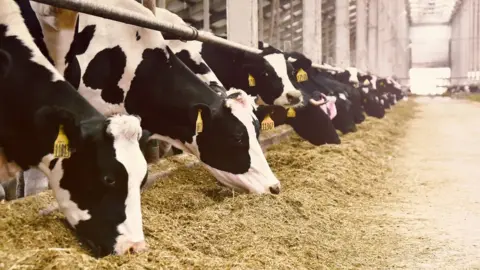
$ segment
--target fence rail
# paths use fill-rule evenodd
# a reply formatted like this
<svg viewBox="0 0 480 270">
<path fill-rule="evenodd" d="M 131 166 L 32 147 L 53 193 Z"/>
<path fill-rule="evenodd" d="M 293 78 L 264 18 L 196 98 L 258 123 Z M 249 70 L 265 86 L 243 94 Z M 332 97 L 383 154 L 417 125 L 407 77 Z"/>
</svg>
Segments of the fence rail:
<svg viewBox="0 0 480 270">
<path fill-rule="evenodd" d="M 226 47 L 240 50 L 254 54 L 259 54 L 263 51 L 257 48 L 254 48 L 216 36 L 208 32 L 197 29 L 191 26 L 179 25 L 162 21 L 152 18 L 120 8 L 110 6 L 89 0 L 31 0 L 33 1 L 57 7 L 104 18 L 162 32 L 166 38 L 176 38 L 188 40 L 196 40 L 213 43 Z M 313 64 L 312 66 L 319 69 L 339 71 L 343 71 L 343 69 L 319 64 Z"/>
</svg>

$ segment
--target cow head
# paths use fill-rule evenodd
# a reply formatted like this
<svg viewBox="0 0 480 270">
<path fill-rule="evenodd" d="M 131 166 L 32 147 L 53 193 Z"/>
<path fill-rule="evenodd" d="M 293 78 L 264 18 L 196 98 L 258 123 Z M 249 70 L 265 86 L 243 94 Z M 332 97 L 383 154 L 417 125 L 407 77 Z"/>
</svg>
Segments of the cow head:
<svg viewBox="0 0 480 270">
<path fill-rule="evenodd" d="M 140 143 L 145 144 L 148 132 L 143 137 L 139 119 L 132 116 L 122 115 L 114 116 L 107 119 L 101 117 L 78 121 L 76 116 L 63 109 L 44 107 L 36 113 L 36 125 L 37 134 L 42 134 L 40 145 L 49 147 L 41 150 L 51 153 L 43 157 L 39 167 L 47 176 L 60 208 L 70 224 L 78 233 L 99 255 L 118 254 L 123 254 L 131 251 L 138 252 L 146 248 L 142 225 L 142 218 L 140 204 L 140 189 L 147 177 L 147 165 L 139 146 Z M 60 125 L 64 127 L 64 132 L 69 141 L 73 152 L 68 159 L 56 158 L 52 155 L 51 150 L 58 133 Z"/>
<path fill-rule="evenodd" d="M 247 82 L 252 79 L 255 81 L 254 85 L 250 85 L 246 90 L 253 95 L 259 95 L 266 104 L 283 106 L 285 107 L 300 106 L 302 102 L 302 94 L 292 83 L 289 78 L 289 74 L 293 73 L 293 68 L 290 63 L 288 63 L 284 55 L 278 50 L 270 46 L 266 46 L 261 42 L 259 42 L 259 47 L 262 51 L 261 55 L 254 55 L 247 53 L 242 53 L 245 57 L 242 68 L 248 76 L 243 79 Z"/>
<path fill-rule="evenodd" d="M 208 87 L 167 47 L 166 53 L 158 51 L 154 54 L 146 55 L 144 60 L 137 69 L 138 74 L 145 74 L 145 78 L 137 77 L 133 81 L 125 102 L 127 111 L 141 115 L 145 127 L 155 133 L 154 137 L 169 142 L 177 148 L 195 155 L 201 160 L 218 180 L 229 187 L 254 193 L 278 193 L 280 189 L 280 184 L 268 165 L 257 139 L 260 125 L 253 112 L 254 101 L 244 91 L 232 89 L 220 95 Z M 150 75 L 152 64 L 164 72 L 161 76 Z M 197 123 L 201 123 L 201 128 L 197 130 Z M 145 72 L 140 71 L 145 68 Z"/>
<path fill-rule="evenodd" d="M 24 170 L 36 165 L 47 175 L 55 197 L 68 221 L 81 237 L 101 248 L 101 254 L 117 253 L 122 254 L 129 250 L 139 251 L 145 247 L 140 207 L 140 187 L 147 174 L 147 167 L 139 145 L 142 132 L 139 119 L 132 116 L 116 116 L 107 119 L 101 115 L 66 82 L 36 46 L 25 24 L 18 5 L 12 0 L 0 8 L 0 67 L 9 67 L 9 69 L 2 68 L 3 79 L 0 85 L 0 110 L 16 117 L 0 118 L 2 124 L 0 140 L 5 154 L 9 161 L 15 162 Z M 67 151 L 65 156 L 54 158 L 54 146 L 59 133 L 69 140 L 57 145 Z M 64 132 L 60 133 L 61 126 Z"/>
<path fill-rule="evenodd" d="M 311 68 L 312 61 L 305 57 L 292 58 L 292 54 L 282 53 L 287 60 L 287 64 L 292 67 L 289 71 L 289 80 L 301 90 L 304 102 L 303 106 L 295 108 L 295 117 L 287 117 L 287 110 L 276 108 L 266 108 L 256 113 L 260 120 L 265 116 L 265 111 L 271 111 L 271 116 L 275 123 L 285 123 L 291 125 L 297 134 L 311 143 L 315 145 L 321 145 L 326 143 L 339 144 L 340 140 L 337 134 L 329 116 L 321 107 L 319 102 L 323 104 L 328 101 L 320 99 L 315 99 L 313 93 L 316 89 L 316 86 L 304 79 L 308 78 L 308 73 Z M 303 80 L 297 80 L 297 76 L 300 70 L 302 70 Z M 271 46 L 268 46 L 270 50 L 277 50 Z"/>
<path fill-rule="evenodd" d="M 353 67 L 348 67 L 342 72 L 338 72 L 335 74 L 335 78 L 339 81 L 343 83 L 348 84 L 356 88 L 360 87 L 360 83 L 358 79 L 358 75 L 359 73 L 357 69 Z"/>
</svg>

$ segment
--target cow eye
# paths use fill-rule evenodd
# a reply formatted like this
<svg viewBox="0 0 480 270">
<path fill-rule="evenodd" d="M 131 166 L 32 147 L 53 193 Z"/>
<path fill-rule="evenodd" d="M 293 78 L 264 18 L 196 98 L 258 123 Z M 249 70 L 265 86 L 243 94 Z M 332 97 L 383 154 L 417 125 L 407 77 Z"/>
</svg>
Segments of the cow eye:
<svg viewBox="0 0 480 270">
<path fill-rule="evenodd" d="M 107 176 L 105 177 L 104 178 L 104 184 L 108 186 L 113 187 L 115 185 L 115 181 L 114 179 Z"/>
</svg>

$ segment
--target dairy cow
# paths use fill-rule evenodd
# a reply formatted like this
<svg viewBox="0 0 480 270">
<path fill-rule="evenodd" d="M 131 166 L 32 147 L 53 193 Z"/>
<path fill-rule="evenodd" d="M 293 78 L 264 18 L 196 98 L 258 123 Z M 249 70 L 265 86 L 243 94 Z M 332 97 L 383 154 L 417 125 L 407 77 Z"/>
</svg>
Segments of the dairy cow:
<svg viewBox="0 0 480 270">
<path fill-rule="evenodd" d="M 349 95 L 349 99 L 352 103 L 352 112 L 354 115 L 354 120 L 356 124 L 360 124 L 365 120 L 364 109 L 362 103 L 361 91 L 359 88 L 360 84 L 358 78 L 359 73 L 357 69 L 352 67 L 348 67 L 345 71 L 341 72 L 334 72 L 334 78 L 338 81 L 344 84 L 343 88 Z"/>
<path fill-rule="evenodd" d="M 297 74 L 300 69 L 306 72 L 308 80 L 300 83 L 303 89 L 315 98 L 321 94 L 325 95 L 328 99 L 335 97 L 335 102 L 336 116 L 331 120 L 335 128 L 343 133 L 347 133 L 356 131 L 356 125 L 354 121 L 352 110 L 351 103 L 348 99 L 348 93 L 342 88 L 342 84 L 334 79 L 331 73 L 324 71 L 319 71 L 312 67 L 312 61 L 302 54 L 297 52 L 291 52 L 286 54 L 294 67 L 294 74 Z"/>
<path fill-rule="evenodd" d="M 292 83 L 290 79 L 289 73 L 292 69 L 291 65 L 287 62 L 283 54 L 278 52 L 274 47 L 265 47 L 259 55 L 249 53 L 234 49 L 226 48 L 216 44 L 208 43 L 202 43 L 201 55 L 206 62 L 226 88 L 236 88 L 245 90 L 249 95 L 261 97 L 261 103 L 289 107 L 297 107 L 302 105 L 302 94 Z"/>
<path fill-rule="evenodd" d="M 379 95 L 376 86 L 376 76 L 370 75 L 365 74 L 364 76 L 359 74 L 358 78 L 360 83 L 361 94 L 362 100 L 362 104 L 367 115 L 378 118 L 383 118 L 385 115 L 385 109 L 380 101 Z"/>
<path fill-rule="evenodd" d="M 296 117 L 287 117 L 288 111 L 283 106 L 275 105 L 262 105 L 257 107 L 255 113 L 258 119 L 263 120 L 268 113 L 276 126 L 287 124 L 291 125 L 300 136 L 315 145 L 327 143 L 339 143 L 339 138 L 328 118 L 322 113 L 303 106 L 295 109 Z M 203 58 L 201 54 L 202 46 L 202 42 L 196 41 L 184 41 L 177 39 L 168 40 L 169 45 L 175 53 L 195 74 L 214 89 L 216 89 L 220 94 L 226 91 L 222 83 L 213 72 Z M 179 16 L 167 10 L 156 8 L 156 15 L 158 19 L 176 24 L 186 24 Z M 258 96 L 266 96 L 268 93 L 263 94 L 263 89 L 259 88 Z M 263 50 L 263 45 L 260 41 L 259 48 Z M 289 74 L 294 71 L 290 68 Z M 287 69 L 291 66 L 287 66 Z"/>
<path fill-rule="evenodd" d="M 148 135 L 142 131 L 139 118 L 131 115 L 115 115 L 105 117 L 88 103 L 59 73 L 51 64 L 36 45 L 26 26 L 20 9 L 30 8 L 28 1 L 18 0 L 2 0 L 0 4 L 0 174 L 11 176 L 19 171 L 34 167 L 39 169 L 48 177 L 54 196 L 67 220 L 81 238 L 85 240 L 102 255 L 113 253 L 122 254 L 128 251 L 138 252 L 146 248 L 143 231 L 140 201 L 140 188 L 147 176 L 147 165 L 140 148 Z M 55 155 L 54 144 L 62 151 L 62 155 Z"/>
<path fill-rule="evenodd" d="M 57 68 L 78 90 L 87 100 L 105 115 L 125 111 L 139 115 L 142 119 L 142 126 L 153 133 L 152 138 L 163 140 L 182 150 L 196 155 L 219 181 L 229 187 L 254 193 L 280 193 L 280 184 L 268 165 L 257 139 L 259 123 L 252 111 L 252 100 L 241 90 L 232 90 L 220 95 L 203 82 L 172 52 L 159 32 L 83 14 L 78 14 L 36 3 L 35 10 L 40 19 L 48 49 L 51 54 Z M 104 0 L 105 4 L 127 9 L 148 16 L 154 16 L 152 12 L 135 1 L 127 0 Z"/>
</svg>

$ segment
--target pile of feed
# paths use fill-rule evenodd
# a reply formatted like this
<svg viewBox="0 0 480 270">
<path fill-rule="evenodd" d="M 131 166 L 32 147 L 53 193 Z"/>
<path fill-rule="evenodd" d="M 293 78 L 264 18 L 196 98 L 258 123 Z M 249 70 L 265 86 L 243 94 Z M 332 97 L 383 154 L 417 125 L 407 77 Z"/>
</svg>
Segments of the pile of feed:
<svg viewBox="0 0 480 270">
<path fill-rule="evenodd" d="M 58 213 L 43 217 L 38 215 L 38 211 L 52 201 L 51 192 L 0 205 L 0 269 L 103 269 L 107 268 L 122 269 L 199 268 L 205 269 L 222 268 L 303 268 L 344 267 L 356 249 L 347 248 L 354 240 L 351 232 L 355 225 L 349 217 L 356 214 L 352 206 L 363 200 L 381 199 L 382 194 L 376 194 L 375 189 L 389 169 L 389 160 L 395 152 L 395 144 L 404 133 L 407 121 L 414 116 L 415 101 L 410 101 L 398 103 L 383 119 L 367 118 L 356 133 L 342 136 L 342 144 L 315 147 L 294 135 L 281 143 L 270 147 L 267 153 L 269 164 L 282 183 L 282 193 L 277 196 L 272 195 L 262 196 L 233 193 L 217 185 L 213 177 L 200 166 L 177 169 L 170 175 L 154 183 L 152 187 L 143 193 L 142 201 L 145 233 L 150 250 L 139 255 L 111 256 L 95 260 L 64 224 L 62 215 Z"/>
</svg>

